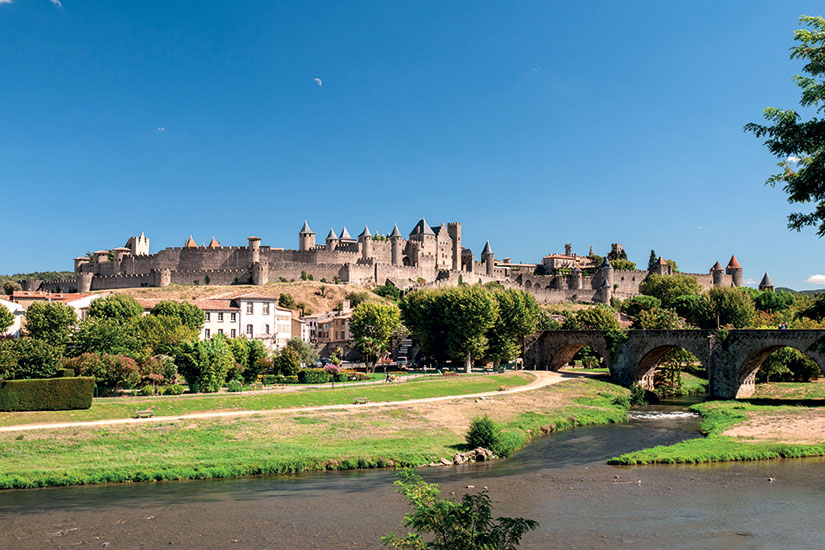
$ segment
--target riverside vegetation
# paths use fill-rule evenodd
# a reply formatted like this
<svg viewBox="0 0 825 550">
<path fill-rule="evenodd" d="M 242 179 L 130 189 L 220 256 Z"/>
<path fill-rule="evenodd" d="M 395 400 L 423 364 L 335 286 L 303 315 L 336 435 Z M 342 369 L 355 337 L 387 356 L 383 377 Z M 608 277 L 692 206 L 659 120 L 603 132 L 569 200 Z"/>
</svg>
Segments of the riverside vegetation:
<svg viewBox="0 0 825 550">
<path fill-rule="evenodd" d="M 109 426 L 99 426 L 0 433 L 0 455 L 6 457 L 0 465 L 0 489 L 101 483 L 215 478 L 265 474 L 284 474 L 314 470 L 331 470 L 396 466 L 422 466 L 466 448 L 463 438 L 472 419 L 484 413 L 497 422 L 501 438 L 498 453 L 505 457 L 541 434 L 576 426 L 624 421 L 629 405 L 629 392 L 624 388 L 596 380 L 575 379 L 535 390 L 478 401 L 459 399 L 444 403 L 423 403 L 412 406 L 397 405 L 366 410 L 348 409 L 230 418 L 215 418 Z M 427 385 L 422 383 L 392 386 L 401 391 Z M 452 392 L 470 379 L 456 378 Z"/>
</svg>

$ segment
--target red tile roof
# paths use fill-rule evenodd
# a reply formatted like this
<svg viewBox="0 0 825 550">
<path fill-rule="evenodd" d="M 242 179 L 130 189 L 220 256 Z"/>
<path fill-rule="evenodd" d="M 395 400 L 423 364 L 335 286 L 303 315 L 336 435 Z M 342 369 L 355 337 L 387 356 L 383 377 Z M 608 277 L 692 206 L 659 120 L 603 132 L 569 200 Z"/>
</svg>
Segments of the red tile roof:
<svg viewBox="0 0 825 550">
<path fill-rule="evenodd" d="M 189 239 L 186 241 L 184 247 L 189 248 L 197 248 L 197 245 L 195 241 L 191 235 L 190 235 Z"/>
<path fill-rule="evenodd" d="M 727 267 L 732 268 L 741 268 L 741 267 L 734 254 L 732 256 Z"/>
</svg>

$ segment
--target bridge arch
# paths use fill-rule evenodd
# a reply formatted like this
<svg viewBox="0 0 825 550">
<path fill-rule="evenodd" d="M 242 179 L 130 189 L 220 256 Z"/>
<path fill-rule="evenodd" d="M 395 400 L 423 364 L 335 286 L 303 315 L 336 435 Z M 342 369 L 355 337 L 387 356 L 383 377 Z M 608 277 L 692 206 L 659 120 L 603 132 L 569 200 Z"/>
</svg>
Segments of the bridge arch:
<svg viewBox="0 0 825 550">
<path fill-rule="evenodd" d="M 604 359 L 606 366 L 610 367 L 610 357 L 608 347 L 603 334 L 598 331 L 571 331 L 561 330 L 538 333 L 533 340 L 525 344 L 525 368 L 557 371 L 569 363 L 582 348 L 588 346 Z"/>
<path fill-rule="evenodd" d="M 825 362 L 820 354 L 814 353 L 799 346 L 787 344 L 779 345 L 775 344 L 766 346 L 750 353 L 741 363 L 736 372 L 735 398 L 742 398 L 749 397 L 755 392 L 756 376 L 761 367 L 771 354 L 784 348 L 789 347 L 797 350 L 816 363 L 819 368 L 821 373 L 825 376 Z"/>
<path fill-rule="evenodd" d="M 640 351 L 633 377 L 632 382 L 637 383 L 646 389 L 654 390 L 654 374 L 664 356 L 669 352 L 675 349 L 684 349 L 696 357 L 706 371 L 708 367 L 709 349 L 706 337 L 698 340 L 678 338 L 680 339 L 671 343 L 660 343 L 650 345 Z"/>
</svg>

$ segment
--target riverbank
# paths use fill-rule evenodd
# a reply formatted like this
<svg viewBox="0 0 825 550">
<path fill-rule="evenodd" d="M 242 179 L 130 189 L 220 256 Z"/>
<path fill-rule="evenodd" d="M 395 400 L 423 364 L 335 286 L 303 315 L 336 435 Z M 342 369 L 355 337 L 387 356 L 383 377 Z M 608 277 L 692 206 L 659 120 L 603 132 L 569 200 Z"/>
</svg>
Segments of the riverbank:
<svg viewBox="0 0 825 550">
<path fill-rule="evenodd" d="M 350 408 L 307 412 L 269 413 L 237 418 L 200 418 L 175 422 L 159 422 L 148 424 L 81 427 L 0 434 L 0 489 L 122 482 L 219 478 L 249 475 L 293 473 L 316 470 L 337 470 L 391 466 L 422 466 L 464 449 L 464 435 L 473 417 L 486 414 L 500 424 L 508 453 L 542 434 L 575 426 L 624 421 L 627 412 L 628 390 L 597 380 L 573 379 L 535 390 L 503 394 L 484 399 L 455 399 L 426 403 L 389 405 L 367 409 Z M 418 384 L 412 383 L 396 386 L 405 390 Z"/>
<path fill-rule="evenodd" d="M 747 461 L 783 458 L 796 458 L 816 456 L 825 456 L 825 410 L 815 407 L 757 405 L 739 401 L 717 401 L 693 405 L 690 410 L 703 416 L 699 427 L 707 437 L 684 441 L 671 445 L 654 447 L 620 455 L 609 460 L 607 464 L 618 465 L 669 464 L 694 464 L 714 462 Z"/>
</svg>

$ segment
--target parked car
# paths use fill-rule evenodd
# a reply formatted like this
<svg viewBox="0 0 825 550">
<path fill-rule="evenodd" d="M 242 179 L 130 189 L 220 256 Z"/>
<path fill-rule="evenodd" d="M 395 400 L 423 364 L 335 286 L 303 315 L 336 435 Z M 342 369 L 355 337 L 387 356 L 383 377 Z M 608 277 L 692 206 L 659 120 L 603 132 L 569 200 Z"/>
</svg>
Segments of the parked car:
<svg viewBox="0 0 825 550">
<path fill-rule="evenodd" d="M 398 367 L 406 367 L 408 364 L 408 358 L 405 356 L 400 356 L 396 358 L 396 363 Z"/>
</svg>

